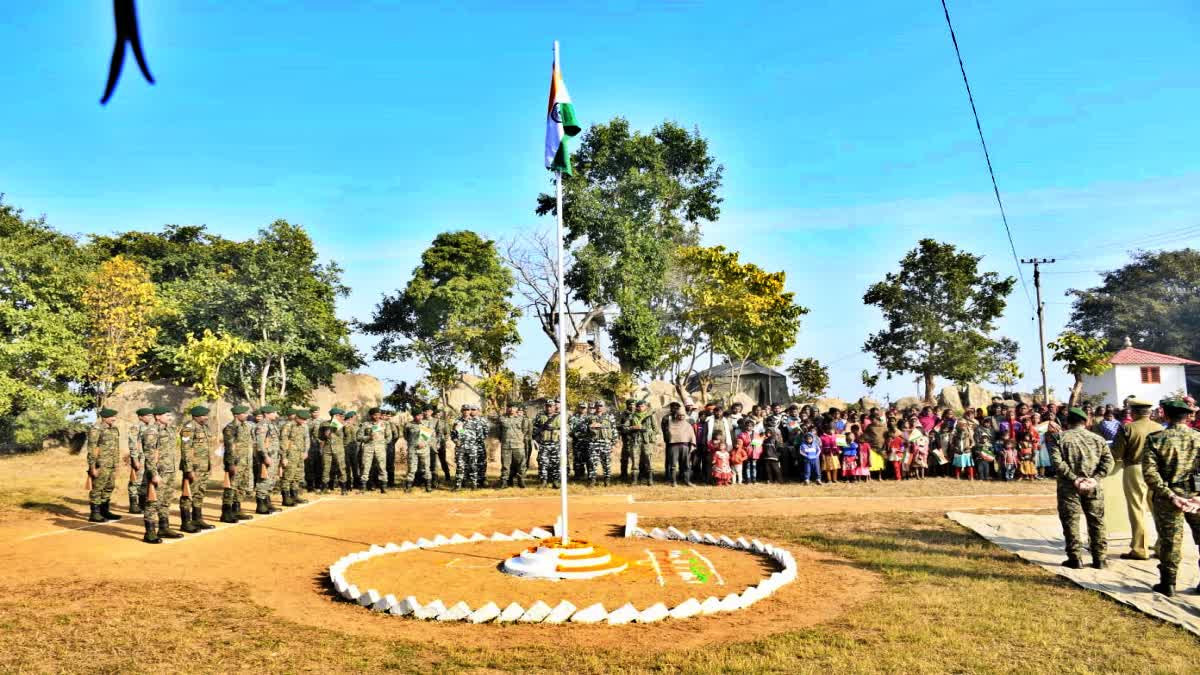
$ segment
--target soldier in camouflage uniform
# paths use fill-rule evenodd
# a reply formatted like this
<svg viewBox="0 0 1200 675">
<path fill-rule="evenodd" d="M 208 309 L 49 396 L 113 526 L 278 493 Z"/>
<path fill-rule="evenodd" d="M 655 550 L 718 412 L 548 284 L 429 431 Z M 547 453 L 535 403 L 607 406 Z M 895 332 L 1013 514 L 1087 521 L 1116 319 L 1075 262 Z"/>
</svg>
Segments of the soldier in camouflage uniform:
<svg viewBox="0 0 1200 675">
<path fill-rule="evenodd" d="M 1104 498 L 1100 483 L 1113 465 L 1111 451 L 1102 437 L 1086 429 L 1088 414 L 1079 408 L 1071 408 L 1068 417 L 1070 428 L 1063 433 L 1059 445 L 1051 450 L 1051 459 L 1056 471 L 1058 512 L 1062 524 L 1068 557 L 1063 565 L 1075 569 L 1081 568 L 1082 544 L 1079 537 L 1078 522 L 1081 512 L 1086 518 L 1093 564 L 1096 569 L 1104 569 L 1107 544 L 1104 523 Z"/>
<path fill-rule="evenodd" d="M 476 462 L 476 487 L 481 488 L 485 487 L 487 467 L 487 458 L 486 441 L 491 431 L 491 424 L 483 417 L 480 406 L 472 404 L 469 421 L 474 426 L 475 431 L 471 436 L 475 445 L 472 454 Z"/>
<path fill-rule="evenodd" d="M 626 419 L 626 437 L 624 442 L 628 444 L 631 457 L 631 473 L 628 480 L 631 484 L 644 479 L 647 485 L 653 485 L 652 478 L 653 474 L 650 455 L 654 442 L 657 437 L 653 416 L 648 409 L 648 403 L 643 400 L 636 402 L 635 411 Z M 636 472 L 632 469 L 636 460 Z"/>
<path fill-rule="evenodd" d="M 499 488 L 507 489 L 514 480 L 519 488 L 524 488 L 525 459 L 527 447 L 530 441 L 525 417 L 517 415 L 517 405 L 509 404 L 504 415 L 497 418 L 497 431 L 500 442 L 501 462 Z"/>
<path fill-rule="evenodd" d="M 277 412 L 273 406 L 265 406 L 259 410 L 263 413 L 263 419 L 255 426 L 254 433 L 255 470 L 257 474 L 255 483 L 256 513 L 265 515 L 279 511 L 272 504 L 271 495 L 276 483 L 280 478 L 281 450 L 279 428 L 276 424 Z"/>
<path fill-rule="evenodd" d="M 1151 434 L 1147 438 L 1142 463 L 1145 482 L 1152 496 L 1152 511 L 1158 535 L 1158 549 L 1160 582 L 1152 589 L 1166 596 L 1174 596 L 1176 579 L 1182 552 L 1184 522 L 1191 530 L 1195 541 L 1200 542 L 1200 526 L 1198 472 L 1200 468 L 1200 433 L 1188 426 L 1188 422 L 1196 408 L 1181 400 L 1168 400 L 1161 403 L 1168 420 L 1168 428 Z"/>
<path fill-rule="evenodd" d="M 419 470 L 422 474 L 425 484 L 426 493 L 432 491 L 433 472 L 430 465 L 431 459 L 431 446 L 436 442 L 435 431 L 431 419 L 426 419 L 426 412 L 422 411 L 415 414 L 412 421 L 407 424 L 404 432 L 407 448 L 407 470 L 404 486 L 404 492 L 410 492 Z"/>
<path fill-rule="evenodd" d="M 540 482 L 543 487 L 552 484 L 556 487 L 559 482 L 561 473 L 559 440 L 560 426 L 558 405 L 556 400 L 550 399 L 545 402 L 545 410 L 537 414 L 533 421 L 533 435 L 538 447 L 538 470 Z"/>
<path fill-rule="evenodd" d="M 320 482 L 322 470 L 322 461 L 318 436 L 320 425 L 319 417 L 320 409 L 316 405 L 308 407 L 309 417 L 306 423 L 306 428 L 309 438 L 309 443 L 305 454 L 306 458 L 305 469 L 305 481 L 306 489 L 314 492 L 322 490 L 323 486 Z"/>
<path fill-rule="evenodd" d="M 332 476 L 332 464 L 336 461 L 340 478 L 341 494 L 348 494 L 353 485 L 353 474 L 346 446 L 349 427 L 345 426 L 343 422 L 344 411 L 335 407 L 330 410 L 331 419 L 321 424 L 318 433 L 322 462 L 321 478 L 323 491 L 333 489 Z"/>
<path fill-rule="evenodd" d="M 144 455 L 140 441 L 142 435 L 148 427 L 153 424 L 153 408 L 141 408 L 136 411 L 138 421 L 128 427 L 127 442 L 129 456 L 130 478 L 127 490 L 129 499 L 129 514 L 143 514 L 143 507 L 141 503 L 144 499 L 144 492 L 141 492 Z"/>
<path fill-rule="evenodd" d="M 120 456 L 120 430 L 115 426 L 117 411 L 109 408 L 103 408 L 98 415 L 99 419 L 89 430 L 87 435 L 88 445 L 86 456 L 87 462 L 87 472 L 91 479 L 89 498 L 90 511 L 89 522 L 102 522 L 121 519 L 110 511 L 111 496 L 114 489 L 114 480 L 116 469 Z"/>
<path fill-rule="evenodd" d="M 310 413 L 305 409 L 294 409 L 290 411 L 288 422 L 281 429 L 280 433 L 282 465 L 282 497 L 284 506 L 294 506 L 307 502 L 300 495 L 303 477 L 304 458 L 309 441 L 307 422 Z"/>
<path fill-rule="evenodd" d="M 629 430 L 630 420 L 634 412 L 635 399 L 630 398 L 625 400 L 625 409 L 615 416 L 617 434 L 621 441 L 620 468 L 620 477 L 622 481 L 631 482 L 631 474 L 636 474 L 636 460 L 631 451 L 632 442 L 629 436 Z"/>
<path fill-rule="evenodd" d="M 180 496 L 181 530 L 187 533 L 193 533 L 214 528 L 202 520 L 202 508 L 211 469 L 212 436 L 207 423 L 210 410 L 203 406 L 195 406 L 188 412 L 191 418 L 179 428 L 180 466 L 189 494 Z"/>
<path fill-rule="evenodd" d="M 588 464 L 590 464 L 589 455 L 588 431 L 585 424 L 590 410 L 590 403 L 580 402 L 576 408 L 576 412 L 568 418 L 568 428 L 570 448 L 571 452 L 568 455 L 568 474 L 572 473 L 573 468 L 574 477 L 578 481 L 586 477 Z"/>
<path fill-rule="evenodd" d="M 455 444 L 455 490 L 461 489 L 465 485 L 471 488 L 476 486 L 475 472 L 478 466 L 474 454 L 474 443 L 471 437 L 475 430 L 473 426 L 469 424 L 470 418 L 470 404 L 464 404 L 461 408 L 461 416 L 455 421 L 452 431 L 452 439 Z"/>
<path fill-rule="evenodd" d="M 390 434 L 389 426 L 385 422 L 380 408 L 372 408 L 369 412 L 370 418 L 361 424 L 357 434 L 357 438 L 361 454 L 361 462 L 360 467 L 362 480 L 369 482 L 371 473 L 373 467 L 378 467 L 380 493 L 386 493 L 386 451 L 387 439 Z"/>
<path fill-rule="evenodd" d="M 154 418 L 141 437 L 140 444 L 144 452 L 143 492 L 147 497 L 143 510 L 145 531 L 144 542 L 153 544 L 161 542 L 161 538 L 177 539 L 184 535 L 170 529 L 169 522 L 169 507 L 173 500 L 175 475 L 179 462 L 177 436 L 170 423 L 170 410 L 164 406 L 152 409 Z"/>
<path fill-rule="evenodd" d="M 395 488 L 395 468 L 398 457 L 398 441 L 403 435 L 403 431 L 392 410 L 383 408 L 381 415 L 385 433 L 385 459 L 384 464 L 380 471 L 378 479 L 381 485 L 391 488 Z"/>
<path fill-rule="evenodd" d="M 596 401 L 594 405 L 594 413 L 586 418 L 584 425 L 588 432 L 589 452 L 589 461 L 587 467 L 587 473 L 589 485 L 594 487 L 597 473 L 603 472 L 603 485 L 608 487 L 611 475 L 611 454 L 612 446 L 616 436 L 616 422 L 612 415 L 606 411 L 606 407 L 604 401 Z"/>
<path fill-rule="evenodd" d="M 450 426 L 446 417 L 439 409 L 426 407 L 426 415 L 432 413 L 433 426 L 436 440 L 431 448 L 431 469 L 433 476 L 433 483 L 436 487 L 438 480 L 437 464 L 440 463 L 446 483 L 450 483 L 452 479 L 447 455 L 450 438 Z"/>
<path fill-rule="evenodd" d="M 363 488 L 365 478 L 361 475 L 361 446 L 356 438 L 363 420 L 354 409 L 342 411 L 342 421 L 341 434 L 346 462 L 346 469 L 349 473 L 346 479 L 348 489 Z"/>
<path fill-rule="evenodd" d="M 223 490 L 221 522 L 232 523 L 253 518 L 249 515 L 241 513 L 240 503 L 242 498 L 250 499 L 253 494 L 253 432 L 248 420 L 249 408 L 243 404 L 232 407 L 233 420 L 222 429 L 222 437 L 224 450 L 223 465 L 231 486 Z"/>
</svg>

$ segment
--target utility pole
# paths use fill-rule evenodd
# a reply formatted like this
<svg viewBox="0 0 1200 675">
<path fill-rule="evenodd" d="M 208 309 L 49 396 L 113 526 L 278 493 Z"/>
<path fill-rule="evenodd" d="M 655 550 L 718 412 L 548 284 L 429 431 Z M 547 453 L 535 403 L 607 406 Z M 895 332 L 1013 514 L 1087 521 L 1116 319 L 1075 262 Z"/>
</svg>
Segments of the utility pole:
<svg viewBox="0 0 1200 675">
<path fill-rule="evenodd" d="M 1022 264 L 1032 264 L 1034 269 L 1034 280 L 1037 303 L 1037 313 L 1043 392 L 1043 403 L 1048 405 L 1049 401 L 1047 375 L 1046 356 L 1044 330 L 1044 304 L 1041 298 L 1040 271 L 1040 265 L 1056 263 L 1056 259 L 1035 258 L 1031 259 L 1021 259 Z"/>
</svg>

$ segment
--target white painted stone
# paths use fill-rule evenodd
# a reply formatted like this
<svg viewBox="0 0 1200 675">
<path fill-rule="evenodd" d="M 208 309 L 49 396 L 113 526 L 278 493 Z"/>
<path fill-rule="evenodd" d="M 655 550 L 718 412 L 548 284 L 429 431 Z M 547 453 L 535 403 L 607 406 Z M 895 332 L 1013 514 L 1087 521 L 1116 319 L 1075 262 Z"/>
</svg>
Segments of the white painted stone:
<svg viewBox="0 0 1200 675">
<path fill-rule="evenodd" d="M 775 549 L 773 545 L 769 544 L 764 544 L 764 553 L 769 556 L 774 557 Z"/>
<path fill-rule="evenodd" d="M 368 589 L 367 591 L 359 596 L 358 603 L 365 607 L 371 607 L 382 598 L 380 594 L 376 589 Z"/>
<path fill-rule="evenodd" d="M 693 597 L 687 599 L 670 610 L 669 616 L 674 619 L 680 619 L 689 618 L 698 614 L 701 612 L 701 603 Z"/>
<path fill-rule="evenodd" d="M 765 597 L 765 592 L 756 586 L 751 586 L 742 592 L 741 596 L 743 605 L 743 608 L 748 607 L 752 605 Z"/>
<path fill-rule="evenodd" d="M 579 610 L 572 615 L 570 619 L 572 623 L 592 624 L 604 621 L 607 617 L 608 613 L 600 602 Z"/>
<path fill-rule="evenodd" d="M 554 535 L 550 532 L 540 527 L 535 527 L 529 533 L 533 538 L 538 539 L 543 539 L 552 537 Z"/>
<path fill-rule="evenodd" d="M 406 540 L 400 544 L 399 549 L 400 552 L 404 552 L 420 548 L 420 546 L 410 541 Z"/>
<path fill-rule="evenodd" d="M 778 580 L 773 578 L 767 578 L 760 582 L 758 585 L 759 590 L 765 595 L 769 595 L 775 592 L 780 585 Z"/>
<path fill-rule="evenodd" d="M 433 542 L 425 538 L 419 538 L 415 543 L 417 548 L 432 548 L 437 546 Z"/>
<path fill-rule="evenodd" d="M 721 611 L 721 603 L 720 599 L 714 596 L 710 596 L 700 603 L 700 613 L 705 616 L 717 613 L 717 612 Z"/>
<path fill-rule="evenodd" d="M 413 612 L 414 618 L 425 620 L 431 620 L 436 618 L 446 611 L 444 604 L 440 599 L 436 599 Z"/>
<path fill-rule="evenodd" d="M 469 542 L 474 543 L 482 541 L 487 541 L 488 537 L 482 533 L 476 532 L 469 537 Z"/>
<path fill-rule="evenodd" d="M 460 601 L 437 616 L 437 621 L 442 622 L 452 622 L 465 620 L 472 612 L 471 608 L 464 602 Z"/>
<path fill-rule="evenodd" d="M 629 623 L 635 620 L 640 615 L 635 606 L 630 603 L 626 604 L 608 613 L 607 622 L 611 625 L 621 625 Z"/>
<path fill-rule="evenodd" d="M 390 613 L 399 616 L 406 616 L 412 614 L 417 610 L 421 609 L 421 606 L 414 596 L 405 596 L 405 598 L 391 608 Z"/>
<path fill-rule="evenodd" d="M 624 531 L 625 538 L 630 538 L 634 536 L 638 529 L 638 515 L 634 512 L 627 512 Z"/>
<path fill-rule="evenodd" d="M 685 540 L 688 538 L 684 533 L 673 526 L 667 527 L 667 534 L 670 539 L 679 540 Z"/>
<path fill-rule="evenodd" d="M 348 592 L 349 585 L 344 580 L 339 578 L 335 583 L 335 588 L 337 593 L 344 598 L 349 599 Z"/>
<path fill-rule="evenodd" d="M 743 537 L 739 537 L 735 542 L 738 549 L 745 550 L 750 550 L 751 546 L 749 542 Z"/>
<path fill-rule="evenodd" d="M 720 602 L 720 611 L 725 612 L 730 612 L 739 610 L 743 608 L 744 604 L 740 595 L 735 593 L 731 593 L 724 597 Z"/>
<path fill-rule="evenodd" d="M 526 540 L 530 540 L 534 539 L 534 537 L 520 529 L 516 529 L 510 535 L 513 541 L 517 541 Z"/>
<path fill-rule="evenodd" d="M 666 606 L 661 602 L 653 605 L 647 608 L 640 613 L 635 620 L 638 623 L 652 623 L 660 621 L 668 616 L 669 612 Z"/>
<path fill-rule="evenodd" d="M 385 552 L 385 548 L 382 546 L 376 544 L 372 544 L 368 551 L 371 557 L 378 555 L 381 553 Z"/>
<path fill-rule="evenodd" d="M 469 540 L 464 536 L 460 534 L 456 533 L 449 538 L 449 544 L 457 544 L 468 543 Z"/>
<path fill-rule="evenodd" d="M 439 534 L 434 537 L 432 541 L 435 546 L 443 546 L 449 544 L 450 542 L 448 538 L 441 534 Z"/>
<path fill-rule="evenodd" d="M 765 553 L 765 546 L 760 541 L 756 539 L 751 539 L 751 549 L 756 553 Z"/>
<path fill-rule="evenodd" d="M 552 608 L 543 601 L 539 600 L 528 608 L 518 621 L 525 623 L 541 623 L 550 613 Z"/>
<path fill-rule="evenodd" d="M 562 518 L 560 514 L 556 519 L 553 528 L 554 535 L 561 538 L 563 531 Z"/>
<path fill-rule="evenodd" d="M 710 533 L 705 533 L 703 536 L 703 543 L 710 545 L 719 545 L 720 543 L 716 537 Z"/>
<path fill-rule="evenodd" d="M 507 534 L 499 532 L 495 532 L 491 537 L 491 541 L 513 541 L 512 537 Z"/>
<path fill-rule="evenodd" d="M 388 542 L 384 547 L 385 551 L 389 553 L 394 553 L 399 551 L 399 545 L 392 542 Z"/>
<path fill-rule="evenodd" d="M 649 533 L 649 537 L 658 540 L 665 540 L 669 538 L 666 532 L 659 528 L 653 528 Z"/>
<path fill-rule="evenodd" d="M 386 612 L 390 610 L 390 608 L 396 605 L 397 601 L 394 595 L 388 594 L 373 604 L 371 608 L 373 611 L 380 612 Z"/>
<path fill-rule="evenodd" d="M 360 592 L 356 585 L 350 584 L 342 595 L 344 598 L 353 602 L 357 602 Z"/>
<path fill-rule="evenodd" d="M 703 536 L 698 531 L 693 529 L 688 532 L 687 540 L 693 543 L 703 543 Z"/>
<path fill-rule="evenodd" d="M 469 623 L 477 624 L 489 622 L 497 618 L 501 613 L 500 608 L 493 602 L 489 602 L 471 613 L 467 619 Z"/>
<path fill-rule="evenodd" d="M 543 621 L 543 623 L 556 624 L 564 623 L 569 620 L 576 610 L 576 606 L 566 600 L 562 600 L 558 605 L 556 605 Z"/>
<path fill-rule="evenodd" d="M 736 543 L 732 539 L 726 535 L 721 535 L 718 540 L 720 546 L 732 549 L 736 549 L 737 547 Z"/>
<path fill-rule="evenodd" d="M 499 623 L 507 623 L 516 621 L 520 619 L 524 616 L 526 610 L 515 601 L 502 610 L 496 620 Z"/>
</svg>

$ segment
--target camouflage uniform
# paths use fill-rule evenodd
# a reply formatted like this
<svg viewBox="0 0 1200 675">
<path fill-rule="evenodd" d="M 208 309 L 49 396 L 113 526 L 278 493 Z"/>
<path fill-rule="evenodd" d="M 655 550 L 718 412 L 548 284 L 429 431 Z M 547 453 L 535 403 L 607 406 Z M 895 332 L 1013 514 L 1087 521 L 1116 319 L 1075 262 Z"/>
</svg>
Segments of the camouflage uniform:
<svg viewBox="0 0 1200 675">
<path fill-rule="evenodd" d="M 615 424 L 618 436 L 621 440 L 620 467 L 620 476 L 622 480 L 629 481 L 632 474 L 636 475 L 636 458 L 632 451 L 633 442 L 630 437 L 630 432 L 629 428 L 632 424 L 632 418 L 634 414 L 632 400 L 626 400 L 626 409 L 615 416 Z"/>
<path fill-rule="evenodd" d="M 452 481 L 447 454 L 450 437 L 450 427 L 444 416 L 438 415 L 432 419 L 435 437 L 431 449 L 431 470 L 433 474 L 434 483 L 437 483 L 437 463 L 440 463 L 446 482 Z"/>
<path fill-rule="evenodd" d="M 435 429 L 430 421 L 422 420 L 408 423 L 405 427 L 405 437 L 407 448 L 407 472 L 404 486 L 406 490 L 411 488 L 415 480 L 416 474 L 420 471 L 424 479 L 427 491 L 432 490 L 432 478 L 434 473 L 431 469 L 431 446 L 436 443 Z"/>
<path fill-rule="evenodd" d="M 241 514 L 240 503 L 243 498 L 248 500 L 253 497 L 253 434 L 251 425 L 246 421 L 240 421 L 235 418 L 223 428 L 222 433 L 224 451 L 223 462 L 224 471 L 230 476 L 230 488 L 223 490 L 222 499 L 222 522 L 233 522 L 250 518 L 250 516 Z"/>
<path fill-rule="evenodd" d="M 538 458 L 538 467 L 539 479 L 543 485 L 559 483 L 561 473 L 559 440 L 560 428 L 559 415 L 552 415 L 546 412 L 541 412 L 534 419 L 533 424 L 534 436 L 539 447 Z"/>
<path fill-rule="evenodd" d="M 341 423 L 341 441 L 346 463 L 343 467 L 347 473 L 344 479 L 348 489 L 357 486 L 361 488 L 366 480 L 361 471 L 361 461 L 362 447 L 358 440 L 358 433 L 362 422 L 356 416 Z"/>
<path fill-rule="evenodd" d="M 395 467 L 399 457 L 398 441 L 403 435 L 403 429 L 398 420 L 393 420 L 390 415 L 384 420 L 385 438 L 385 461 L 379 476 L 379 481 L 391 489 L 395 484 Z"/>
<path fill-rule="evenodd" d="M 127 443 L 129 454 L 130 480 L 127 489 L 130 507 L 130 513 L 141 513 L 143 509 L 139 507 L 140 502 L 144 501 L 145 492 L 141 491 L 142 485 L 141 476 L 143 472 L 144 454 L 141 444 L 141 436 L 153 423 L 145 423 L 140 421 L 129 426 L 127 430 Z"/>
<path fill-rule="evenodd" d="M 587 434 L 589 457 L 586 468 L 589 482 L 594 482 L 597 474 L 602 470 L 604 484 L 607 485 L 611 476 L 611 450 L 616 435 L 615 420 L 610 413 L 598 413 L 587 416 L 582 424 Z"/>
<path fill-rule="evenodd" d="M 508 488 L 510 481 L 515 481 L 524 488 L 525 459 L 527 447 L 531 441 L 528 432 L 527 420 L 523 416 L 515 415 L 509 416 L 505 415 L 498 418 L 497 423 L 497 429 L 501 446 L 500 455 L 500 488 Z"/>
<path fill-rule="evenodd" d="M 1190 498 L 1197 495 L 1197 474 L 1200 457 L 1200 432 L 1181 424 L 1152 434 L 1147 437 L 1142 463 L 1144 478 L 1152 497 L 1152 511 L 1157 531 L 1159 566 L 1162 583 L 1173 591 L 1182 552 L 1184 522 L 1191 528 L 1195 541 L 1200 542 L 1200 513 L 1184 513 L 1171 502 L 1172 496 Z"/>
<path fill-rule="evenodd" d="M 469 423 L 476 429 L 472 436 L 474 447 L 472 453 L 476 463 L 476 483 L 477 487 L 484 487 L 487 469 L 487 461 L 486 440 L 491 431 L 491 424 L 482 417 L 471 417 Z"/>
<path fill-rule="evenodd" d="M 361 477 L 364 483 L 369 482 L 372 467 L 377 465 L 381 491 L 386 491 L 387 468 L 386 457 L 387 440 L 390 435 L 389 425 L 384 420 L 376 421 L 366 420 L 361 425 L 357 435 L 362 456 L 360 465 Z"/>
<path fill-rule="evenodd" d="M 588 414 L 576 413 L 568 417 L 568 428 L 570 447 L 571 451 L 568 455 L 568 472 L 571 473 L 572 468 L 576 480 L 581 480 L 587 476 L 590 463 L 589 456 L 589 447 L 588 432 L 586 425 Z"/>
<path fill-rule="evenodd" d="M 346 493 L 353 485 L 354 475 L 349 462 L 349 452 L 346 448 L 347 427 L 335 419 L 321 424 L 319 433 L 322 463 L 321 481 L 324 489 L 332 489 L 332 469 L 333 461 L 337 462 L 341 482 L 342 492 Z"/>
<path fill-rule="evenodd" d="M 629 482 L 633 483 L 644 478 L 648 486 L 652 484 L 653 474 L 650 453 L 656 437 L 656 432 L 653 416 L 649 411 L 632 413 L 627 420 L 625 441 L 628 445 L 631 457 Z"/>
<path fill-rule="evenodd" d="M 1099 483 L 1107 474 L 1113 463 L 1111 452 L 1101 436 L 1080 427 L 1063 432 L 1060 444 L 1051 451 L 1051 460 L 1056 470 L 1058 511 L 1066 542 L 1066 550 L 1070 559 L 1078 561 L 1081 557 L 1082 545 L 1079 538 L 1078 523 L 1081 512 L 1086 518 L 1091 551 L 1095 563 L 1102 562 L 1107 549 L 1107 544 L 1104 525 L 1104 497 Z M 1081 496 L 1073 484 L 1077 478 L 1091 478 L 1097 481 L 1097 486 L 1091 494 Z"/>
<path fill-rule="evenodd" d="M 257 504 L 256 513 L 265 514 L 277 511 L 271 503 L 271 495 L 276 483 L 280 477 L 280 466 L 281 454 L 279 428 L 271 421 L 265 419 L 254 428 L 254 446 L 256 474 L 255 495 Z"/>
<path fill-rule="evenodd" d="M 456 420 L 452 432 L 452 438 L 455 444 L 455 488 L 460 488 L 465 484 L 471 488 L 477 485 L 477 461 L 475 455 L 475 445 L 473 437 L 478 428 L 471 424 L 466 412 L 464 412 L 463 416 Z"/>
<path fill-rule="evenodd" d="M 148 425 L 140 440 L 145 459 L 143 472 L 142 489 L 148 497 L 143 509 L 143 515 L 146 532 L 146 541 L 156 543 L 159 537 L 177 538 L 181 535 L 169 529 L 169 508 L 174 499 L 176 470 L 180 463 L 176 432 L 168 425 L 156 422 Z M 150 486 L 158 479 L 154 488 L 156 500 L 149 500 Z"/>
<path fill-rule="evenodd" d="M 97 473 L 92 480 L 92 486 L 89 492 L 89 502 L 92 512 L 89 519 L 93 522 L 119 519 L 110 512 L 111 495 L 114 490 L 114 479 L 119 457 L 120 430 L 115 425 L 111 426 L 98 420 L 89 430 L 87 436 L 88 444 L 87 467 Z"/>
<path fill-rule="evenodd" d="M 180 458 L 180 469 L 185 473 L 185 480 L 190 473 L 189 488 L 190 496 L 180 496 L 180 505 L 182 528 L 183 532 L 193 532 L 213 527 L 209 525 L 201 525 L 201 513 L 211 469 L 211 434 L 207 423 L 201 424 L 190 418 L 179 428 Z"/>
<path fill-rule="evenodd" d="M 299 499 L 299 493 L 303 480 L 304 459 L 309 442 L 309 438 L 307 426 L 302 419 L 284 423 L 280 433 L 281 447 L 281 456 L 283 460 L 282 473 L 282 486 L 284 505 L 290 506 L 302 503 Z"/>
</svg>

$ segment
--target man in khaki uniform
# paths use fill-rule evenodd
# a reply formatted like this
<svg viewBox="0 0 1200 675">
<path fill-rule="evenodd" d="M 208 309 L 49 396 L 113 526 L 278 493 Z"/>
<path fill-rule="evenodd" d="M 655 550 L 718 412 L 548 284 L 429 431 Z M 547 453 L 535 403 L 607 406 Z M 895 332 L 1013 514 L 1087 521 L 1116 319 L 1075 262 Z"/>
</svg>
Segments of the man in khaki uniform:
<svg viewBox="0 0 1200 675">
<path fill-rule="evenodd" d="M 1121 559 L 1148 560 L 1148 553 L 1145 514 L 1150 508 L 1147 486 L 1144 479 L 1142 464 L 1146 440 L 1149 435 L 1162 430 L 1162 425 L 1150 419 L 1152 402 L 1134 398 L 1127 401 L 1132 411 L 1133 421 L 1123 426 L 1117 435 L 1112 448 L 1114 458 L 1122 469 L 1122 484 L 1131 530 L 1130 551 L 1122 554 Z"/>
</svg>

